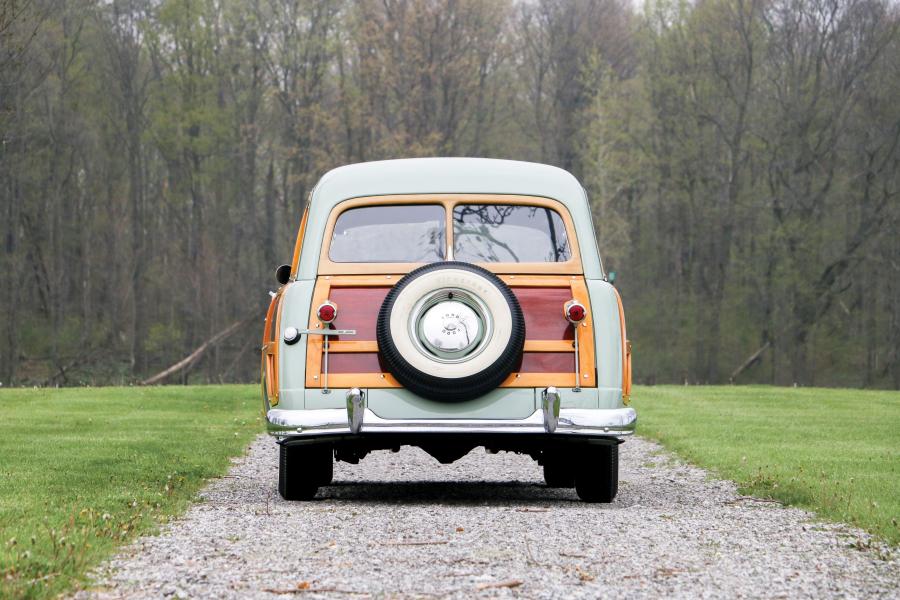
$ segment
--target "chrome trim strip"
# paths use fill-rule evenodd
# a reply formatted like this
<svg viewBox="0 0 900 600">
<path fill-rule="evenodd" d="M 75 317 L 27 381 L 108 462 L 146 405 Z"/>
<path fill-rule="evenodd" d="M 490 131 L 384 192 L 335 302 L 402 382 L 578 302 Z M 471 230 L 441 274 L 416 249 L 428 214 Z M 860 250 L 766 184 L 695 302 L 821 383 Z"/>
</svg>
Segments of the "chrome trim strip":
<svg viewBox="0 0 900 600">
<path fill-rule="evenodd" d="M 351 419 L 361 418 L 357 432 L 368 433 L 510 433 L 549 434 L 546 414 L 543 409 L 537 410 L 525 419 L 383 419 L 366 407 L 362 393 L 354 406 L 352 418 L 347 409 L 325 409 L 303 410 L 271 409 L 267 411 L 267 427 L 270 434 L 281 437 L 311 437 L 331 435 L 349 435 L 355 433 L 351 427 Z M 634 432 L 637 419 L 636 412 L 632 407 L 613 409 L 559 409 L 558 421 L 553 433 L 618 437 L 630 435 Z M 552 400 L 550 413 L 554 412 Z"/>
<path fill-rule="evenodd" d="M 581 379 L 581 375 L 580 356 L 578 323 L 573 323 L 574 348 L 575 370 L 575 386 L 573 389 L 574 392 L 581 392 L 581 387 L 580 383 Z"/>
<path fill-rule="evenodd" d="M 331 392 L 328 388 L 329 360 L 329 343 L 330 337 L 326 335 L 323 339 L 323 377 L 322 394 L 328 394 Z"/>
<path fill-rule="evenodd" d="M 295 329 L 300 334 L 330 336 L 340 336 L 355 335 L 357 330 L 347 329 Z"/>
</svg>

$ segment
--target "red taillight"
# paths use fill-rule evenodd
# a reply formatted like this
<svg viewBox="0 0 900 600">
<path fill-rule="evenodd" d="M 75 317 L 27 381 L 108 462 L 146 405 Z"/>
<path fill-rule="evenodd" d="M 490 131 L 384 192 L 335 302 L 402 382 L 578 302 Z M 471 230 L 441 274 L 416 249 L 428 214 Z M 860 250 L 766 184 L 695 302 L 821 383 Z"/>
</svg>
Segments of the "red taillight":
<svg viewBox="0 0 900 600">
<path fill-rule="evenodd" d="M 582 322 L 586 316 L 586 308 L 576 300 L 573 299 L 566 303 L 564 310 L 566 318 L 569 321 L 576 324 Z"/>
<path fill-rule="evenodd" d="M 335 320 L 337 313 L 337 306 L 333 303 L 327 300 L 317 308 L 317 318 L 322 322 L 328 324 Z"/>
</svg>

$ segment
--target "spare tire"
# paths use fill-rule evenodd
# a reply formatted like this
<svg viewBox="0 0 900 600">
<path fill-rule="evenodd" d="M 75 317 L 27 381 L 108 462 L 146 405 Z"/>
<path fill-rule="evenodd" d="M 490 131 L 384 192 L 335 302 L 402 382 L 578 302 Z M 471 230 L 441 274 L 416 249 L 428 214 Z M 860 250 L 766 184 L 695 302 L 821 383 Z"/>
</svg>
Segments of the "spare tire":
<svg viewBox="0 0 900 600">
<path fill-rule="evenodd" d="M 448 261 L 419 267 L 401 278 L 385 298 L 378 315 L 376 337 L 380 353 L 389 370 L 402 385 L 422 397 L 445 402 L 465 401 L 481 396 L 497 387 L 509 376 L 520 360 L 525 340 L 525 322 L 519 303 L 509 287 L 493 273 L 469 263 Z"/>
</svg>

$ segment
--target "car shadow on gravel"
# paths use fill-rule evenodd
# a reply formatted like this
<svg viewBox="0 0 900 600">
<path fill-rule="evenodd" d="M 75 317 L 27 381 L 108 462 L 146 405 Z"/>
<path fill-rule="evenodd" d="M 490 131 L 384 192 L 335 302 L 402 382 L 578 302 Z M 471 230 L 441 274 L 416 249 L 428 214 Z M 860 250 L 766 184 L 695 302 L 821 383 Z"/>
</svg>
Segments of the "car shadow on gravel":
<svg viewBox="0 0 900 600">
<path fill-rule="evenodd" d="M 508 481 L 422 481 L 390 482 L 352 481 L 348 482 L 335 482 L 319 490 L 316 500 L 345 500 L 360 503 L 428 504 L 435 503 L 461 505 L 532 505 L 536 503 L 573 504 L 583 505 L 573 489 L 549 488 L 539 483 Z M 623 505 L 617 501 L 608 507 L 620 509 Z"/>
</svg>

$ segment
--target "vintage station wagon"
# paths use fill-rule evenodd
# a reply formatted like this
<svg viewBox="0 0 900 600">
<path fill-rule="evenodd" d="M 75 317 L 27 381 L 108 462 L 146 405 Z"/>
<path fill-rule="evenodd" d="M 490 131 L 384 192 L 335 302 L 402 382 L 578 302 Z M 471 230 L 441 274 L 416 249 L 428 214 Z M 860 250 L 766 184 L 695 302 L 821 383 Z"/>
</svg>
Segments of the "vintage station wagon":
<svg viewBox="0 0 900 600">
<path fill-rule="evenodd" d="M 363 163 L 337 168 L 324 175 L 312 192 L 300 225 L 291 265 L 280 266 L 275 276 L 282 285 L 274 295 L 266 316 L 262 353 L 262 394 L 268 430 L 279 442 L 279 493 L 286 499 L 310 499 L 332 479 L 333 459 L 356 463 L 372 451 L 418 446 L 443 463 L 451 463 L 477 447 L 528 454 L 542 465 L 547 486 L 572 488 L 587 502 L 611 502 L 618 488 L 618 445 L 635 429 L 636 413 L 629 405 L 631 361 L 621 300 L 602 269 L 586 191 L 570 173 L 554 167 L 517 161 L 459 158 L 424 158 Z"/>
</svg>

